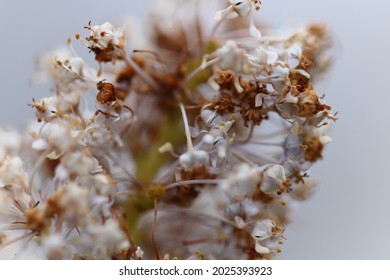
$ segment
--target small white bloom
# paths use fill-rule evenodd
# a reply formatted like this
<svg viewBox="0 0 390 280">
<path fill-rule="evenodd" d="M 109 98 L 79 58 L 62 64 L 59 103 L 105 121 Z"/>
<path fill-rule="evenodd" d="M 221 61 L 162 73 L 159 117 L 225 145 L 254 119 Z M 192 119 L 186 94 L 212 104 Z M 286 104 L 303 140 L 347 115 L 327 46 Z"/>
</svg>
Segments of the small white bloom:
<svg viewBox="0 0 390 280">
<path fill-rule="evenodd" d="M 253 13 L 260 8 L 261 1 L 251 0 L 229 0 L 230 4 L 226 9 L 222 10 L 216 12 L 214 16 L 215 20 L 231 19 L 237 16 L 244 17 L 249 17 L 250 23 L 250 27 L 249 31 L 252 36 L 259 38 L 261 37 L 261 33 L 256 27 L 254 23 L 254 18 Z"/>
<path fill-rule="evenodd" d="M 270 74 L 269 79 L 275 91 L 280 94 L 284 92 L 288 85 L 289 81 L 289 76 L 290 72 L 289 68 L 278 65 L 274 67 L 273 66 L 271 76 Z"/>
<path fill-rule="evenodd" d="M 105 24 L 92 26 L 90 25 L 86 26 L 85 28 L 89 29 L 91 32 L 90 36 L 85 39 L 89 42 L 90 47 L 96 48 L 104 50 L 111 44 L 115 45 L 115 46 L 123 48 L 124 44 L 123 29 L 115 29 L 113 25 L 108 22 L 103 23 Z"/>
<path fill-rule="evenodd" d="M 199 167 L 203 165 L 207 165 L 208 161 L 209 161 L 209 157 L 207 152 L 202 150 L 190 149 L 185 153 L 180 156 L 179 159 L 180 164 L 184 167 L 185 170 L 191 170 L 195 168 Z"/>
<path fill-rule="evenodd" d="M 7 156 L 3 161 L 0 161 L 0 187 L 4 187 L 6 185 L 10 185 L 14 184 L 18 185 L 22 185 L 26 183 L 27 175 L 24 162 L 18 157 L 12 157 Z"/>
<path fill-rule="evenodd" d="M 135 251 L 136 258 L 142 259 L 144 254 L 144 252 L 141 248 L 141 247 L 138 246 L 136 252 Z"/>
<path fill-rule="evenodd" d="M 95 71 L 87 67 L 85 61 L 80 57 L 73 57 L 63 60 L 61 60 L 56 57 L 54 59 L 55 69 L 58 73 L 54 75 L 58 78 L 54 81 L 57 81 L 61 88 L 61 89 L 66 90 L 73 83 L 77 80 L 90 80 L 94 81 L 96 79 L 94 75 Z"/>
<path fill-rule="evenodd" d="M 51 147 L 54 151 L 48 155 L 48 158 L 54 159 L 58 158 L 65 152 L 70 148 L 73 143 L 73 139 L 72 132 L 69 127 L 66 126 L 57 122 L 51 122 L 46 124 L 41 133 L 41 137 L 35 140 L 32 144 L 33 149 L 42 150 Z"/>
<path fill-rule="evenodd" d="M 244 49 L 239 48 L 235 41 L 229 39 L 223 47 L 218 49 L 215 53 L 217 58 L 219 58 L 219 65 L 222 70 L 232 70 L 236 72 L 238 72 L 242 70 L 242 66 L 247 60 L 247 58 L 246 53 Z"/>
<path fill-rule="evenodd" d="M 271 194 L 281 189 L 286 180 L 285 172 L 283 167 L 280 165 L 274 164 L 276 165 L 272 165 L 265 169 L 264 173 L 263 171 L 263 176 L 261 184 L 261 189 L 264 193 L 269 194 Z"/>
<path fill-rule="evenodd" d="M 33 103 L 29 105 L 37 110 L 35 114 L 39 122 L 43 121 L 42 120 L 46 122 L 50 122 L 52 120 L 57 117 L 57 112 L 58 112 L 57 108 L 58 104 L 58 98 L 57 96 L 54 96 L 50 97 L 44 98 L 37 102 L 33 98 Z"/>
<path fill-rule="evenodd" d="M 264 45 L 257 48 L 255 50 L 253 54 L 249 56 L 250 61 L 254 64 L 257 65 L 268 65 L 272 64 L 276 62 L 278 58 L 278 54 L 274 51 L 270 50 L 268 46 Z"/>
<path fill-rule="evenodd" d="M 263 219 L 265 220 L 260 220 L 256 222 L 255 226 L 251 233 L 252 237 L 256 243 L 255 249 L 257 253 L 262 254 L 266 254 L 270 253 L 270 249 L 262 245 L 261 242 L 265 241 L 266 240 L 272 236 L 272 230 L 274 226 L 273 222 L 269 219 Z"/>
<path fill-rule="evenodd" d="M 51 234 L 42 238 L 42 248 L 47 258 L 50 259 L 54 260 L 59 259 L 71 259 L 72 257 L 72 253 L 63 236 L 59 234 Z"/>
<path fill-rule="evenodd" d="M 207 67 L 207 64 L 216 62 L 221 70 L 233 70 L 236 74 L 234 77 L 234 84 L 238 92 L 242 92 L 243 89 L 239 82 L 239 76 L 240 72 L 248 73 L 252 73 L 252 68 L 249 62 L 246 51 L 238 46 L 236 42 L 232 40 L 228 40 L 225 45 L 215 51 L 214 53 L 205 55 L 203 59 L 203 68 Z M 213 59 L 207 62 L 208 58 L 212 58 Z"/>
<path fill-rule="evenodd" d="M 260 180 L 260 175 L 258 171 L 255 167 L 252 167 L 245 163 L 242 163 L 234 168 L 230 173 L 227 179 L 221 182 L 220 186 L 223 190 L 227 192 L 233 197 L 239 198 L 243 198 L 246 196 L 252 194 Z"/>
<path fill-rule="evenodd" d="M 235 216 L 234 219 L 236 224 L 239 229 L 242 229 L 246 227 L 247 225 L 244 221 L 240 216 Z"/>
<path fill-rule="evenodd" d="M 265 219 L 257 221 L 251 234 L 253 238 L 257 241 L 263 241 L 271 237 L 272 235 L 272 230 L 274 226 L 274 223 L 269 219 Z"/>
<path fill-rule="evenodd" d="M 230 129 L 234 122 L 233 120 L 227 120 L 214 111 L 207 109 L 203 109 L 201 113 L 201 117 L 206 126 L 209 128 L 209 133 L 204 136 L 204 142 L 214 146 L 217 148 L 217 154 L 219 159 L 223 159 L 227 156 L 229 152 L 230 142 L 227 134 L 229 129 Z"/>
<path fill-rule="evenodd" d="M 330 136 L 326 135 L 322 135 L 321 137 L 320 135 L 320 140 L 321 144 L 325 145 L 326 144 L 330 143 L 332 140 L 332 138 Z"/>
<path fill-rule="evenodd" d="M 78 244 L 77 249 L 81 250 L 81 252 L 90 253 L 92 252 L 92 256 L 96 259 L 111 259 L 113 255 L 121 249 L 125 248 L 129 245 L 125 235 L 118 224 L 118 222 L 111 219 L 100 225 L 88 225 L 87 229 L 80 237 Z"/>
<path fill-rule="evenodd" d="M 89 203 L 88 196 L 88 191 L 86 188 L 82 187 L 77 184 L 73 182 L 62 186 L 57 190 L 53 193 L 52 198 L 56 201 L 58 209 L 62 209 L 61 218 L 71 224 L 75 225 L 87 222 L 85 218 L 89 212 L 89 208 L 88 203 Z"/>
<path fill-rule="evenodd" d="M 19 134 L 18 132 L 10 130 L 10 131 L 0 128 L 0 161 L 4 159 L 7 155 L 12 156 L 17 153 L 21 146 L 22 138 Z"/>
<path fill-rule="evenodd" d="M 79 176 L 85 176 L 90 175 L 99 168 L 99 163 L 95 157 L 86 152 L 76 151 L 69 153 L 65 154 L 61 159 L 61 164 L 56 168 L 60 168 L 59 171 L 65 170 L 68 176 L 72 174 Z M 59 177 L 63 177 L 64 173 L 63 175 Z M 57 173 L 57 169 L 56 172 Z"/>
<path fill-rule="evenodd" d="M 300 63 L 300 58 L 302 54 L 302 50 L 300 46 L 296 44 L 294 44 L 287 50 L 288 56 L 288 63 L 290 68 L 296 68 Z"/>
</svg>

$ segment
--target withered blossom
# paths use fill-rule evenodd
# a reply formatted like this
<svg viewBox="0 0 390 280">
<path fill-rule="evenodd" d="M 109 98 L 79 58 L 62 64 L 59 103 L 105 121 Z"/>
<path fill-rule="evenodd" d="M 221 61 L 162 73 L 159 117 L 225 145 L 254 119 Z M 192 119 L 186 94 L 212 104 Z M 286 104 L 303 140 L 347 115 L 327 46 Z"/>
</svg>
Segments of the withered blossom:
<svg viewBox="0 0 390 280">
<path fill-rule="evenodd" d="M 87 24 L 67 47 L 48 52 L 37 59 L 36 83 L 50 82 L 54 93 L 40 100 L 33 99 L 29 105 L 35 112 L 36 122 L 22 132 L 0 129 L 0 251 L 10 258 L 49 259 L 271 259 L 281 252 L 285 241 L 284 230 L 290 220 L 291 206 L 309 197 L 315 185 L 308 172 L 309 168 L 323 157 L 324 148 L 331 139 L 325 134 L 328 121 L 337 119 L 312 82 L 329 67 L 328 50 L 332 41 L 324 24 L 311 24 L 285 37 L 277 37 L 265 28 L 260 33 L 255 24 L 255 16 L 267 12 L 266 2 L 260 13 L 260 1 L 248 0 L 217 1 L 225 7 L 210 10 L 209 1 L 190 0 L 184 1 L 161 0 L 153 6 L 148 25 L 134 24 L 135 20 L 121 23 Z M 89 66 L 73 49 L 73 43 L 80 43 L 88 49 L 99 65 L 99 70 Z M 249 21 L 229 21 L 235 17 L 248 17 Z"/>
</svg>

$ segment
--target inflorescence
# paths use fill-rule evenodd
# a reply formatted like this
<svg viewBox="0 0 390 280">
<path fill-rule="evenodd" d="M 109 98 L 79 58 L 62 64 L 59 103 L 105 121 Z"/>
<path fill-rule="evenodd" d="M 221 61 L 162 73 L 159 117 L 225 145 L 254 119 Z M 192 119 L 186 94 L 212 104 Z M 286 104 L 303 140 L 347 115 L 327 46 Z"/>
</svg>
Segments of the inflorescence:
<svg viewBox="0 0 390 280">
<path fill-rule="evenodd" d="M 325 133 L 329 120 L 335 120 L 330 107 L 314 89 L 313 80 L 325 72 L 330 64 L 328 52 L 331 42 L 326 26 L 317 23 L 308 25 L 287 36 L 277 36 L 254 21 L 259 13 L 261 1 L 243 0 L 215 1 L 226 6 L 219 10 L 204 0 L 162 0 L 154 5 L 146 26 L 138 27 L 134 20 L 115 25 L 108 22 L 96 26 L 89 22 L 84 28 L 85 35 L 76 34 L 76 42 L 87 47 L 98 63 L 97 69 L 90 66 L 77 54 L 70 39 L 67 46 L 38 57 L 36 82 L 50 82 L 54 92 L 52 96 L 33 101 L 28 105 L 35 110 L 36 121 L 23 133 L 0 128 L 0 252 L 12 258 L 87 259 L 270 259 L 280 252 L 285 239 L 284 233 L 293 205 L 309 196 L 315 184 L 306 171 L 322 157 L 324 147 L 331 139 Z"/>
</svg>

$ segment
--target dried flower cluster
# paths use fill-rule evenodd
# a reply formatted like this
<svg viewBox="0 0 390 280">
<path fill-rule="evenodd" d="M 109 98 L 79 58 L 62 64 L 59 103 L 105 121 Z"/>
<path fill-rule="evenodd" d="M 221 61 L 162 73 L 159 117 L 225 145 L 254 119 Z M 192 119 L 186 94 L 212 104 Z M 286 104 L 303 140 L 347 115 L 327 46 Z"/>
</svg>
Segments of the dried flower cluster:
<svg viewBox="0 0 390 280">
<path fill-rule="evenodd" d="M 322 157 L 324 145 L 330 141 L 324 130 L 329 120 L 335 120 L 328 106 L 315 90 L 312 81 L 323 73 L 329 65 L 327 50 L 331 43 L 325 25 L 311 24 L 285 37 L 269 36 L 267 28 L 257 29 L 254 18 L 260 8 L 260 1 L 244 0 L 215 1 L 230 6 L 219 11 L 207 0 L 163 0 L 154 5 L 147 26 L 137 27 L 133 21 L 114 25 L 108 22 L 101 25 L 86 24 L 83 35 L 77 34 L 76 39 L 88 48 L 98 63 L 99 70 L 90 66 L 75 52 L 70 39 L 67 46 L 39 57 L 35 82 L 51 82 L 55 94 L 40 100 L 33 99 L 30 105 L 35 111 L 37 121 L 23 133 L 0 129 L 0 253 L 8 252 L 8 258 L 91 259 L 160 259 L 165 258 L 198 259 L 269 259 L 278 254 L 285 239 L 283 234 L 293 205 L 309 196 L 315 183 L 306 173 L 310 166 Z"/>
</svg>

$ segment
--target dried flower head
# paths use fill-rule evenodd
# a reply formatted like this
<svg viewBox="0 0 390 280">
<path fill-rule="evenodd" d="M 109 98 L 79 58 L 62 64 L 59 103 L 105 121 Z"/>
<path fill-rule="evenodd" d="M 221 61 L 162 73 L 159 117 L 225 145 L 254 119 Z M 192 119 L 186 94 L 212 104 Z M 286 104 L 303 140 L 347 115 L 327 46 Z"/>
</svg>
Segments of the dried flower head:
<svg viewBox="0 0 390 280">
<path fill-rule="evenodd" d="M 38 58 L 35 82 L 51 82 L 54 95 L 33 101 L 29 106 L 34 109 L 37 122 L 24 133 L 0 129 L 0 250 L 23 258 L 78 259 L 271 259 L 281 252 L 285 228 L 290 220 L 291 206 L 310 196 L 315 184 L 309 176 L 308 169 L 323 157 L 324 148 L 331 139 L 326 133 L 329 120 L 337 119 L 313 82 L 330 66 L 327 51 L 331 42 L 326 26 L 319 24 L 312 24 L 284 37 L 262 36 L 254 23 L 255 12 L 259 10 L 261 2 L 252 0 L 229 0 L 229 7 L 215 13 L 216 22 L 211 19 L 209 1 L 190 0 L 179 2 L 164 0 L 155 6 L 147 25 L 134 29 L 134 22 L 126 21 L 119 28 L 109 22 L 85 26 L 86 37 L 76 36 L 93 54 L 100 68 L 94 70 L 75 52 L 69 39 L 68 46 L 47 53 Z M 249 17 L 249 32 L 234 20 L 219 30 L 222 22 L 234 17 Z M 142 48 L 133 49 L 141 42 Z M 191 10 L 196 4 L 199 10 Z"/>
</svg>

